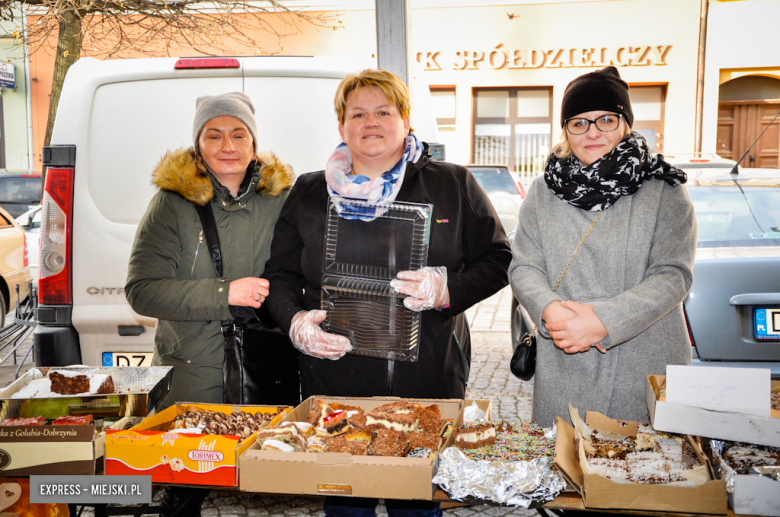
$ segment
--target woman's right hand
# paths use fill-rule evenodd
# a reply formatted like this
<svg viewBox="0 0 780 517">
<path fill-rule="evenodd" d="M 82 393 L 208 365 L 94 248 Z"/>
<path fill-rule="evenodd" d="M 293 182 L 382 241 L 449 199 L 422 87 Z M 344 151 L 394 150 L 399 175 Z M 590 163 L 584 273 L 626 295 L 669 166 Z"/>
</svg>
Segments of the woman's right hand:
<svg viewBox="0 0 780 517">
<path fill-rule="evenodd" d="M 334 360 L 341 358 L 348 352 L 352 350 L 352 346 L 346 337 L 325 332 L 319 327 L 319 323 L 323 322 L 327 315 L 326 311 L 321 310 L 299 311 L 292 319 L 289 336 L 296 349 L 309 356 Z"/>
<path fill-rule="evenodd" d="M 250 277 L 246 277 L 237 280 L 231 281 L 229 287 L 229 305 L 238 306 L 247 306 L 259 309 L 269 294 L 270 282 L 264 278 Z"/>
</svg>

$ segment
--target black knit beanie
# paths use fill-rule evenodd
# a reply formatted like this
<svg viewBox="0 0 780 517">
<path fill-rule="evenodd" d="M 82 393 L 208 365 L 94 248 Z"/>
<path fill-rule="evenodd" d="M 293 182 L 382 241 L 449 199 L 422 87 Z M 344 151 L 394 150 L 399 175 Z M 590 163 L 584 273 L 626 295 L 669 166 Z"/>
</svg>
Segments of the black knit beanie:
<svg viewBox="0 0 780 517">
<path fill-rule="evenodd" d="M 568 84 L 564 93 L 561 114 L 561 127 L 563 127 L 566 120 L 582 113 L 593 111 L 607 111 L 622 114 L 629 127 L 633 125 L 633 117 L 627 83 L 621 79 L 618 71 L 615 67 L 610 66 L 603 69 L 579 76 Z"/>
</svg>

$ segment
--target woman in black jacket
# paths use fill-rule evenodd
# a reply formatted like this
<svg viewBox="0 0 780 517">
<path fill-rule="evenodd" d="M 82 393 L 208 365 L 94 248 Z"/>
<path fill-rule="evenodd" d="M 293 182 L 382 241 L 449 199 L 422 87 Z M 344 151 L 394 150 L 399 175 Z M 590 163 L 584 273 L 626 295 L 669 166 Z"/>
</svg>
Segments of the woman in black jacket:
<svg viewBox="0 0 780 517">
<path fill-rule="evenodd" d="M 326 170 L 300 176 L 283 208 L 275 229 L 270 258 L 264 274 L 274 287 L 265 303 L 277 323 L 304 355 L 299 358 L 303 398 L 315 395 L 368 397 L 389 395 L 408 398 L 464 398 L 470 363 L 470 336 L 464 311 L 505 286 L 511 254 L 506 235 L 489 199 L 466 168 L 429 159 L 427 144 L 421 143 L 410 130 L 408 89 L 396 75 L 382 70 L 367 70 L 345 77 L 338 89 L 335 102 L 343 142 L 330 158 Z M 355 355 L 344 355 L 352 348 L 346 337 L 325 333 L 318 326 L 326 316 L 319 308 L 329 195 L 378 202 L 405 202 L 433 204 L 427 267 L 417 271 L 399 273 L 394 289 L 410 296 L 404 302 L 409 309 L 422 311 L 419 357 L 416 362 L 398 362 Z M 438 505 L 410 503 L 425 514 L 440 513 Z M 376 502 L 349 500 L 351 508 L 362 507 L 371 514 Z M 348 515 L 341 510 L 329 500 L 325 504 L 326 515 Z"/>
</svg>

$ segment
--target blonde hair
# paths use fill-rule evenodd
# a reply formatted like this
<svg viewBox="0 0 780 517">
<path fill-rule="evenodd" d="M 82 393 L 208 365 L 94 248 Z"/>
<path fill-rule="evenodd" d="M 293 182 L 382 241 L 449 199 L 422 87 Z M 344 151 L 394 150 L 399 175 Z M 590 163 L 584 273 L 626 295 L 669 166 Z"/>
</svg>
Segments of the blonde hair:
<svg viewBox="0 0 780 517">
<path fill-rule="evenodd" d="M 551 154 L 559 159 L 569 158 L 572 154 L 571 147 L 568 138 L 568 131 L 564 128 L 560 137 L 560 141 L 553 149 Z M 623 139 L 630 134 L 632 130 L 628 124 L 624 124 Z"/>
<path fill-rule="evenodd" d="M 334 102 L 336 113 L 340 124 L 344 125 L 347 98 L 350 93 L 357 92 L 364 87 L 378 87 L 387 98 L 399 111 L 404 120 L 410 115 L 410 101 L 408 88 L 400 78 L 389 71 L 378 69 L 367 69 L 355 74 L 347 75 L 338 86 Z"/>
</svg>

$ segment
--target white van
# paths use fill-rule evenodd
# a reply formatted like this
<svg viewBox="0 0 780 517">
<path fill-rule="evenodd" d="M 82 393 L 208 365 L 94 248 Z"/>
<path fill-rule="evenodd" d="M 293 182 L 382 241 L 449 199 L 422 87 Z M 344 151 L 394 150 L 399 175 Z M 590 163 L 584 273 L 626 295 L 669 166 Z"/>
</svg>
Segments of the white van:
<svg viewBox="0 0 780 517">
<path fill-rule="evenodd" d="M 151 182 L 153 168 L 167 150 L 192 146 L 191 133 L 196 97 L 241 90 L 255 103 L 259 151 L 271 150 L 291 165 L 297 174 L 321 170 L 340 139 L 333 103 L 336 87 L 345 74 L 376 66 L 373 61 L 312 57 L 249 57 L 245 58 L 145 59 L 102 61 L 90 58 L 81 59 L 70 68 L 64 83 L 50 147 L 44 148 L 43 159 L 48 168 L 42 216 L 38 322 L 34 337 L 36 365 L 45 366 L 76 364 L 115 366 L 150 365 L 156 319 L 137 315 L 126 301 L 124 289 L 130 252 L 139 221 L 156 189 Z M 428 86 L 419 81 L 413 91 L 412 124 L 421 140 L 435 143 L 437 135 Z"/>
</svg>

